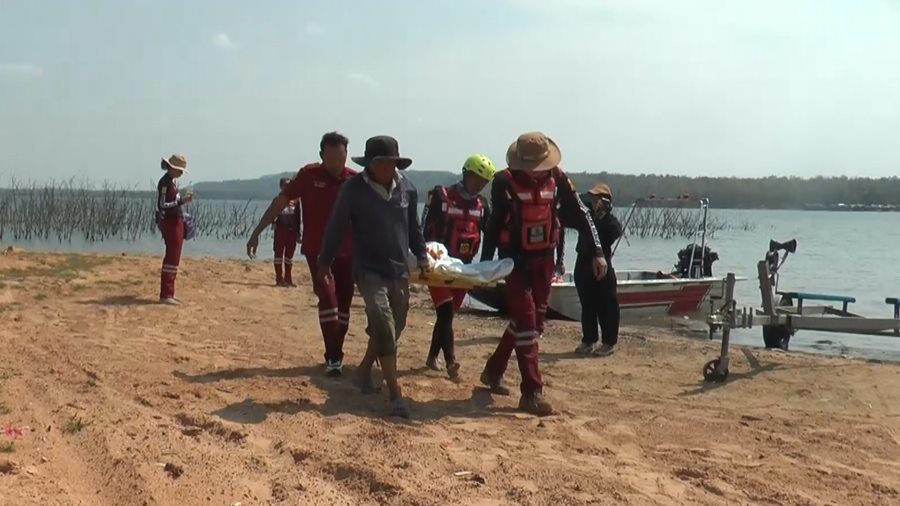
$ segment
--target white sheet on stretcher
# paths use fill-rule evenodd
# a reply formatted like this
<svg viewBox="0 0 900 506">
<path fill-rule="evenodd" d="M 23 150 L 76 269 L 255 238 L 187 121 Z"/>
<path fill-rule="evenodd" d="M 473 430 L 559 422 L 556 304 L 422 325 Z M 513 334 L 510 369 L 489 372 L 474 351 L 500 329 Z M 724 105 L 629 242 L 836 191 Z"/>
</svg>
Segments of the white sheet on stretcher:
<svg viewBox="0 0 900 506">
<path fill-rule="evenodd" d="M 508 277 L 514 267 L 514 262 L 511 258 L 482 262 L 474 262 L 470 264 L 466 264 L 461 260 L 450 256 L 445 246 L 436 242 L 427 242 L 426 248 L 432 261 L 433 270 L 448 277 L 457 278 L 475 283 L 494 283 Z M 414 256 L 410 254 L 409 261 L 410 270 L 417 269 L 417 261 Z"/>
</svg>

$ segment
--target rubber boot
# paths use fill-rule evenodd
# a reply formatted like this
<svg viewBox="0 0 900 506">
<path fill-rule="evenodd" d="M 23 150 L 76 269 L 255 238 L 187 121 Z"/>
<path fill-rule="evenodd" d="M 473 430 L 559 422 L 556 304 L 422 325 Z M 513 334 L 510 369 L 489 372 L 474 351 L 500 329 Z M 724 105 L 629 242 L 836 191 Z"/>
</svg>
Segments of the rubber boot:
<svg viewBox="0 0 900 506">
<path fill-rule="evenodd" d="M 296 286 L 292 280 L 292 269 L 293 265 L 290 263 L 286 263 L 284 266 L 284 285 L 288 287 L 292 287 Z"/>
<path fill-rule="evenodd" d="M 273 265 L 274 267 L 276 278 L 276 286 L 284 286 L 284 279 L 282 265 L 277 263 Z"/>
</svg>

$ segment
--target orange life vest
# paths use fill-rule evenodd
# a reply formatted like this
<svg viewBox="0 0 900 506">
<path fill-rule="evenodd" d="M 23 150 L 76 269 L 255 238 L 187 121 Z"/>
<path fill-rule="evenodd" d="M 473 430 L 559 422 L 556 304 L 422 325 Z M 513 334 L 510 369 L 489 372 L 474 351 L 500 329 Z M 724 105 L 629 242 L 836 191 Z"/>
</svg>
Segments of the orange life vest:
<svg viewBox="0 0 900 506">
<path fill-rule="evenodd" d="M 506 171 L 502 174 L 510 184 L 511 192 L 512 208 L 506 224 L 499 237 L 501 246 L 508 247 L 515 245 L 525 252 L 534 252 L 550 250 L 554 249 L 558 243 L 559 227 L 556 210 L 557 178 L 555 173 L 539 184 L 528 185 L 518 182 L 513 176 L 511 171 Z M 518 240 L 514 239 L 513 234 L 521 235 Z"/>
<path fill-rule="evenodd" d="M 484 206 L 480 198 L 464 199 L 458 188 L 454 186 L 449 188 L 440 187 L 442 199 L 442 211 L 444 226 L 443 235 L 443 242 L 451 256 L 466 261 L 473 259 L 479 250 L 481 238 L 481 225 L 484 214 Z"/>
</svg>

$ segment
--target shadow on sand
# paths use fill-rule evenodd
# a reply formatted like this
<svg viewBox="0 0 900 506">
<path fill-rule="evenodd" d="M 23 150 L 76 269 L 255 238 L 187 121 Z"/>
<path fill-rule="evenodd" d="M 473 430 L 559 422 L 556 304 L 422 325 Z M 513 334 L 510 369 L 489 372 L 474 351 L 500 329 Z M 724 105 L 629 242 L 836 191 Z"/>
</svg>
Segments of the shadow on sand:
<svg viewBox="0 0 900 506">
<path fill-rule="evenodd" d="M 97 299 L 79 301 L 79 304 L 88 305 L 122 306 L 138 306 L 159 305 L 159 299 L 151 299 L 141 298 L 135 295 L 120 295 L 118 296 L 113 296 Z"/>
<path fill-rule="evenodd" d="M 249 287 L 254 288 L 283 288 L 277 286 L 273 283 L 266 283 L 247 281 L 243 281 L 223 280 L 219 283 L 226 285 L 232 285 Z"/>
<path fill-rule="evenodd" d="M 206 384 L 255 378 L 297 378 L 303 380 L 294 395 L 275 403 L 262 403 L 250 398 L 224 407 L 211 413 L 224 420 L 244 424 L 257 424 L 263 422 L 272 412 L 291 415 L 303 412 L 317 412 L 328 417 L 347 414 L 376 419 L 387 419 L 388 404 L 385 391 L 369 395 L 363 394 L 356 385 L 357 368 L 345 366 L 343 376 L 336 378 L 326 377 L 321 366 L 278 368 L 261 367 L 228 369 L 195 375 L 189 375 L 178 371 L 172 372 L 175 377 L 188 383 Z M 423 402 L 407 397 L 412 415 L 410 420 L 391 418 L 395 422 L 412 424 L 454 417 L 480 418 L 516 412 L 512 409 L 493 407 L 493 397 L 488 390 L 480 387 L 473 387 L 471 398 L 460 400 L 435 399 Z M 327 393 L 325 401 L 320 404 L 314 403 L 305 396 L 304 388 L 309 384 Z M 401 378 L 417 374 L 410 371 L 400 371 Z M 377 367 L 373 374 L 377 382 L 382 382 Z"/>
</svg>

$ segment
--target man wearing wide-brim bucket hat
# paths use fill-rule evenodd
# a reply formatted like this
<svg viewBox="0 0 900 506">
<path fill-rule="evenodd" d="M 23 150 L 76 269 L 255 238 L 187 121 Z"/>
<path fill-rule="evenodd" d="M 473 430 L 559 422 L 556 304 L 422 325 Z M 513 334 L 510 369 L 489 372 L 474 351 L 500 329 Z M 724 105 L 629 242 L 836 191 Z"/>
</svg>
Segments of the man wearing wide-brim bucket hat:
<svg viewBox="0 0 900 506">
<path fill-rule="evenodd" d="M 177 181 L 187 170 L 187 160 L 185 156 L 180 154 L 175 154 L 161 160 L 161 168 L 166 172 L 158 182 L 157 221 L 165 243 L 166 249 L 161 271 L 160 303 L 179 306 L 180 302 L 175 296 L 175 285 L 185 237 L 185 214 L 182 207 L 193 200 L 193 193 L 188 193 L 182 197 L 178 188 Z"/>
<path fill-rule="evenodd" d="M 595 253 L 593 265 L 596 278 L 602 278 L 606 273 L 606 264 L 598 235 L 588 212 L 578 196 L 571 181 L 558 166 L 563 155 L 554 141 L 539 131 L 520 135 L 507 151 L 508 168 L 495 178 L 491 192 L 491 214 L 485 233 L 482 261 L 492 260 L 498 248 L 500 258 L 512 258 L 515 262 L 514 271 L 506 278 L 507 304 L 510 321 L 496 350 L 489 359 L 480 380 L 496 394 L 509 396 L 509 388 L 502 382 L 511 354 L 515 350 L 522 379 L 519 409 L 540 416 L 552 414 L 553 408 L 543 395 L 543 386 L 538 363 L 539 350 L 538 342 L 543 330 L 555 264 L 554 255 L 562 226 L 578 229 L 581 238 L 593 246 Z"/>
<path fill-rule="evenodd" d="M 369 340 L 366 354 L 359 368 L 359 385 L 365 394 L 377 391 L 370 372 L 377 357 L 390 393 L 392 416 L 409 417 L 409 410 L 402 396 L 397 379 L 397 341 L 405 326 L 409 303 L 407 252 L 412 251 L 422 269 L 430 268 L 421 227 L 418 220 L 416 187 L 400 172 L 412 164 L 412 160 L 401 156 L 397 140 L 388 136 L 378 136 L 367 139 L 364 157 L 353 157 L 353 161 L 364 167 L 364 171 L 348 180 L 341 189 L 327 226 L 317 268 L 325 283 L 330 283 L 332 262 L 347 229 L 351 229 L 354 272 L 358 288 L 365 302 Z"/>
</svg>

